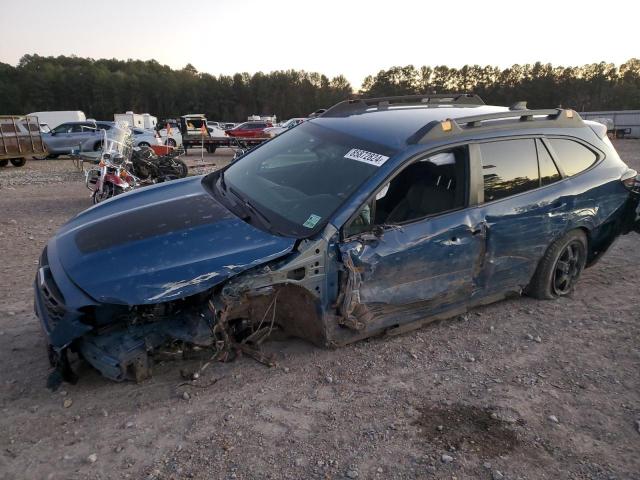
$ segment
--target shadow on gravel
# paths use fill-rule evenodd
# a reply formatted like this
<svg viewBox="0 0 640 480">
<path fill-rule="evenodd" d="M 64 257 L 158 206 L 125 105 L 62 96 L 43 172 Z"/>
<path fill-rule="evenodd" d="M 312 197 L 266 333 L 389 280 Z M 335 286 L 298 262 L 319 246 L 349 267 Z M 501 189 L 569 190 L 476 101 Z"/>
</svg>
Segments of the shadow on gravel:
<svg viewBox="0 0 640 480">
<path fill-rule="evenodd" d="M 520 443 L 516 433 L 508 423 L 495 416 L 491 410 L 468 405 L 453 405 L 449 407 L 442 407 L 438 406 L 421 409 L 421 415 L 416 424 L 422 427 L 422 434 L 429 443 L 440 446 L 448 451 L 453 447 L 457 451 L 462 450 L 471 451 L 482 457 L 490 458 L 503 455 L 515 449 Z"/>
</svg>

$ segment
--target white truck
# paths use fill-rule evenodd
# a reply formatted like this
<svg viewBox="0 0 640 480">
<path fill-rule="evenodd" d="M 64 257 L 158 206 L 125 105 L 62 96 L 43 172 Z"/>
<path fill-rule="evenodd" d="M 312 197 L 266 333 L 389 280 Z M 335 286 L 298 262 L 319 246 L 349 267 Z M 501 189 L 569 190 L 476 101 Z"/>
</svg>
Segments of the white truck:
<svg viewBox="0 0 640 480">
<path fill-rule="evenodd" d="M 64 123 L 78 121 L 82 122 L 86 121 L 86 117 L 84 111 L 42 111 L 40 112 L 33 112 L 26 115 L 30 117 L 33 116 L 37 117 L 42 130 L 46 131 L 51 130 Z"/>
</svg>

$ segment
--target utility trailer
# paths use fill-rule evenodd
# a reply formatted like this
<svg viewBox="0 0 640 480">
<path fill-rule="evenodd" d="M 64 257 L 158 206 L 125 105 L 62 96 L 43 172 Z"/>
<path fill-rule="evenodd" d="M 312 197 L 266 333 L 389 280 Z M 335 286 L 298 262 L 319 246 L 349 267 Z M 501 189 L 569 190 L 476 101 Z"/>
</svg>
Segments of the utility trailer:
<svg viewBox="0 0 640 480">
<path fill-rule="evenodd" d="M 6 167 L 10 161 L 15 167 L 20 167 L 24 165 L 28 157 L 46 158 L 47 154 L 46 146 L 42 139 L 38 117 L 34 116 L 0 116 L 0 167 Z"/>
<path fill-rule="evenodd" d="M 225 134 L 224 130 L 208 126 L 206 116 L 202 114 L 188 114 L 180 117 L 179 127 L 182 137 L 182 142 L 185 152 L 190 148 L 204 148 L 210 153 L 215 153 L 216 149 L 220 147 L 233 147 L 238 145 L 237 140 Z M 241 138 L 242 143 L 249 148 L 255 147 L 269 138 Z"/>
<path fill-rule="evenodd" d="M 593 120 L 604 124 L 607 128 L 608 133 L 611 137 L 620 138 L 640 138 L 640 110 L 620 110 L 618 111 L 608 111 L 580 112 L 581 117 L 586 120 Z"/>
</svg>

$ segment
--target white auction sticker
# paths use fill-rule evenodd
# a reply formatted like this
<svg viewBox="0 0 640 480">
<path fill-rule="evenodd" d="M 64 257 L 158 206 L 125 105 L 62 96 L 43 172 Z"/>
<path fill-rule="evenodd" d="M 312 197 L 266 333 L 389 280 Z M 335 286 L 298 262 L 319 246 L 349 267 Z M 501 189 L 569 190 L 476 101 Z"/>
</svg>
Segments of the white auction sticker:
<svg viewBox="0 0 640 480">
<path fill-rule="evenodd" d="M 344 157 L 350 159 L 363 162 L 372 165 L 376 166 L 380 166 L 386 162 L 389 158 L 389 157 L 376 153 L 354 148 L 345 154 Z"/>
</svg>

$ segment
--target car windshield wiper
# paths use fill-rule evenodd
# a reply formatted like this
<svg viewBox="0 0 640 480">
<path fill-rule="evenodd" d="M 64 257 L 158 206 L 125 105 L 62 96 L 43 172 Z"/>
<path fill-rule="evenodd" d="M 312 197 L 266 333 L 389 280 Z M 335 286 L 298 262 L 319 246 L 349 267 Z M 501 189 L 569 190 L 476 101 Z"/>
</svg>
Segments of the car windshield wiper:
<svg viewBox="0 0 640 480">
<path fill-rule="evenodd" d="M 240 207 L 244 210 L 245 214 L 243 218 L 245 220 L 250 220 L 254 218 L 258 218 L 263 225 L 270 232 L 272 232 L 272 225 L 270 220 L 247 199 L 236 191 L 233 187 L 229 187 L 229 191 L 241 202 L 237 202 L 235 205 Z"/>
<path fill-rule="evenodd" d="M 260 217 L 263 223 L 267 228 L 270 232 L 272 226 L 271 222 L 266 215 L 259 210 L 250 202 L 246 200 L 245 199 L 245 203 L 247 207 L 259 217 Z"/>
<path fill-rule="evenodd" d="M 224 171 L 223 169 L 220 173 L 219 177 L 220 181 L 220 184 L 223 190 L 225 191 L 227 190 L 227 186 L 225 181 L 224 178 Z"/>
</svg>

